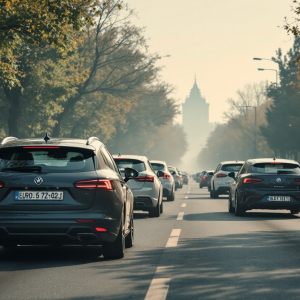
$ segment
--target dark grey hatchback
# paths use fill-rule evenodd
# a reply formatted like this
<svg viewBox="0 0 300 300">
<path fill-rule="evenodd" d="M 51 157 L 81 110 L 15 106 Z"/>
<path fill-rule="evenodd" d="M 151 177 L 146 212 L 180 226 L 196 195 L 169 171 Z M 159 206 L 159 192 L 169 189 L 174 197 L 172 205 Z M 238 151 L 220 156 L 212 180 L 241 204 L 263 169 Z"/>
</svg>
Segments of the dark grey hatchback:
<svg viewBox="0 0 300 300">
<path fill-rule="evenodd" d="M 292 160 L 282 159 L 251 159 L 246 161 L 235 178 L 235 172 L 228 173 L 228 176 L 234 178 L 230 185 L 230 190 L 229 194 L 228 207 L 229 212 L 235 212 L 235 215 L 240 216 L 244 214 L 246 210 L 257 209 L 283 209 L 290 210 L 291 214 L 296 214 L 300 212 L 300 166 L 298 162 Z"/>
<path fill-rule="evenodd" d="M 49 139 L 46 134 L 45 139 L 20 139 L 9 137 L 3 140 L 0 147 L 0 245 L 7 247 L 19 245 L 50 245 L 57 244 L 102 245 L 104 258 L 122 258 L 124 254 L 124 248 L 133 246 L 134 235 L 133 216 L 133 194 L 127 186 L 126 181 L 137 176 L 138 172 L 131 169 L 126 169 L 126 179 L 122 178 L 114 161 L 107 149 L 96 137 L 92 137 L 87 140 L 73 139 Z"/>
</svg>

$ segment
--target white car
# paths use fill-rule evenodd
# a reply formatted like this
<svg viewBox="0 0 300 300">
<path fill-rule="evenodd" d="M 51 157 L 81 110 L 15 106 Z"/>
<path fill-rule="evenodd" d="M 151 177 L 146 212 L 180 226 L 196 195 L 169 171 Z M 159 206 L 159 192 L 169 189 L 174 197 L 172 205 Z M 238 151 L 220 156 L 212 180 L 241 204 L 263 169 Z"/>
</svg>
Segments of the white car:
<svg viewBox="0 0 300 300">
<path fill-rule="evenodd" d="M 175 181 L 166 163 L 167 162 L 161 161 L 151 160 L 150 162 L 154 170 L 157 171 L 157 175 L 159 178 L 163 186 L 163 197 L 167 197 L 168 202 L 169 201 L 174 201 L 175 197 Z"/>
<path fill-rule="evenodd" d="M 227 177 L 230 172 L 235 172 L 235 176 L 238 173 L 244 163 L 244 161 L 224 161 L 219 164 L 216 169 L 211 179 L 208 189 L 210 192 L 210 197 L 214 199 L 218 198 L 219 196 L 220 195 L 225 194 L 229 194 L 229 186 L 233 179 L 231 177 Z"/>
<path fill-rule="evenodd" d="M 163 187 L 160 181 L 152 167 L 147 157 L 143 156 L 133 155 L 112 155 L 117 165 L 122 176 L 124 177 L 124 169 L 129 167 L 139 172 L 138 178 L 130 179 L 127 183 L 128 187 L 130 188 L 134 196 L 134 210 L 140 210 L 149 212 L 149 217 L 159 217 L 163 210 Z"/>
</svg>

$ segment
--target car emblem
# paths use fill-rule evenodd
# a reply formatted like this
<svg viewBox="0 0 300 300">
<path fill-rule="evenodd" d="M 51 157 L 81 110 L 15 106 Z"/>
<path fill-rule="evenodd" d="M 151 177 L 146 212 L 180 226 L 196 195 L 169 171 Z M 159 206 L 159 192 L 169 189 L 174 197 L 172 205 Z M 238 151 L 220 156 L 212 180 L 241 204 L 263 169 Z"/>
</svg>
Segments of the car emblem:
<svg viewBox="0 0 300 300">
<path fill-rule="evenodd" d="M 36 185 L 40 185 L 44 182 L 43 181 L 42 177 L 36 177 L 34 180 L 34 181 Z"/>
<path fill-rule="evenodd" d="M 276 181 L 278 183 L 282 182 L 281 181 L 281 178 L 277 178 Z"/>
</svg>

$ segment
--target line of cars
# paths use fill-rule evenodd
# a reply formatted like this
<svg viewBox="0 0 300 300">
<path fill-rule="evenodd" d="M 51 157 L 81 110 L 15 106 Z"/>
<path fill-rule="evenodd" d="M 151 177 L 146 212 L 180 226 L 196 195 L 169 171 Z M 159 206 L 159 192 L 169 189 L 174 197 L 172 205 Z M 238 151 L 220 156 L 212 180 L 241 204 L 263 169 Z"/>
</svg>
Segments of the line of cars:
<svg viewBox="0 0 300 300">
<path fill-rule="evenodd" d="M 159 161 L 149 161 L 146 156 L 128 155 L 116 155 L 112 156 L 103 143 L 96 137 L 91 137 L 86 140 L 82 139 L 70 139 L 56 138 L 50 139 L 47 134 L 44 139 L 18 139 L 14 137 L 8 137 L 2 140 L 0 147 L 0 246 L 10 248 L 19 245 L 63 245 L 67 244 L 76 245 L 102 245 L 102 252 L 105 258 L 110 259 L 123 258 L 125 249 L 132 247 L 134 243 L 134 226 L 133 209 L 149 211 L 149 217 L 159 217 L 163 210 L 163 196 L 169 201 L 174 201 L 176 187 L 180 187 L 183 178 L 177 168 L 167 166 L 165 162 Z"/>
<path fill-rule="evenodd" d="M 211 198 L 216 199 L 221 195 L 228 194 L 228 211 L 238 216 L 243 216 L 247 210 L 258 209 L 283 210 L 289 210 L 291 214 L 298 214 L 300 211 L 300 166 L 297 161 L 278 158 L 259 158 L 257 159 L 249 159 L 246 161 L 229 161 L 221 162 L 213 173 L 208 184 L 208 189 Z M 201 179 L 199 179 L 199 183 L 201 188 Z M 205 177 L 206 171 L 201 177 Z"/>
</svg>

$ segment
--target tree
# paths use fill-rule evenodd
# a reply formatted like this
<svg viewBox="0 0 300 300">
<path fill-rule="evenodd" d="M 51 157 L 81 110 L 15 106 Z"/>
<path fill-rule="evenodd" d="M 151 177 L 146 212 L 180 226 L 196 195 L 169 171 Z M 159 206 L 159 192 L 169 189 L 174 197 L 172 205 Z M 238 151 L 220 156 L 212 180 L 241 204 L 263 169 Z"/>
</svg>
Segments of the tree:
<svg viewBox="0 0 300 300">
<path fill-rule="evenodd" d="M 277 87 L 274 85 L 269 88 L 268 97 L 272 99 L 272 104 L 266 113 L 267 124 L 261 127 L 261 132 L 266 139 L 270 148 L 272 149 L 277 156 L 285 157 L 291 153 L 297 155 L 300 144 L 300 139 L 298 131 L 300 120 L 299 121 L 300 107 L 298 87 L 298 61 L 300 50 L 300 38 L 296 36 L 293 47 L 284 57 L 280 48 L 277 52 L 277 57 L 272 59 L 279 65 L 280 86 Z"/>
<path fill-rule="evenodd" d="M 26 43 L 42 47 L 50 44 L 63 50 L 68 50 L 73 47 L 76 43 L 74 36 L 69 29 L 71 28 L 77 32 L 85 26 L 92 26 L 94 22 L 93 18 L 103 10 L 108 8 L 113 0 L 100 1 L 88 0 L 23 0 L 0 0 L 0 81 L 10 86 L 20 85 L 20 76 L 26 76 L 19 68 L 18 58 L 13 51 L 25 42 Z"/>
<path fill-rule="evenodd" d="M 292 0 L 293 3 L 292 10 L 295 15 L 292 22 L 290 22 L 286 17 L 285 19 L 285 23 L 284 28 L 287 32 L 288 34 L 292 34 L 295 36 L 299 36 L 300 34 L 300 32 L 299 25 L 297 24 L 300 20 L 299 16 L 300 14 L 300 1 L 298 0 Z"/>
<path fill-rule="evenodd" d="M 147 85 L 155 80 L 159 69 L 154 65 L 157 59 L 157 55 L 151 55 L 147 53 L 147 44 L 142 34 L 142 30 L 126 22 L 133 13 L 129 10 L 126 16 L 120 15 L 118 6 L 122 1 L 115 1 L 113 5 L 105 12 L 100 12 L 98 19 L 97 26 L 87 31 L 84 40 L 79 49 L 79 54 L 82 59 L 82 64 L 79 72 L 86 72 L 85 80 L 75 86 L 77 93 L 73 95 L 64 103 L 62 112 L 57 115 L 56 122 L 52 135 L 59 136 L 63 134 L 61 128 L 65 121 L 75 112 L 76 104 L 84 98 L 91 98 L 87 95 L 93 95 L 95 101 L 99 100 L 102 106 L 109 97 L 102 97 L 101 94 L 108 94 L 122 101 L 135 98 L 135 94 L 140 93 Z"/>
</svg>

